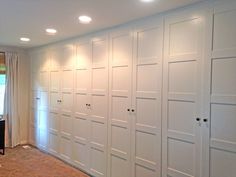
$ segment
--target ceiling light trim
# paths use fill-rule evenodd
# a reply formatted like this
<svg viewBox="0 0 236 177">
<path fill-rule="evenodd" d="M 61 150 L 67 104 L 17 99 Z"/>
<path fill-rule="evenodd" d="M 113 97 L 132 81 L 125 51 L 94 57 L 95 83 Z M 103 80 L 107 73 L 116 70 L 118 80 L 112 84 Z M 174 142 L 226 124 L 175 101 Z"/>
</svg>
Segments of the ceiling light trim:
<svg viewBox="0 0 236 177">
<path fill-rule="evenodd" d="M 26 37 L 22 37 L 19 39 L 23 42 L 28 42 L 32 39 Z"/>
<path fill-rule="evenodd" d="M 90 16 L 84 15 L 80 15 L 82 16 L 78 16 L 80 17 L 78 18 L 80 23 L 84 24 L 88 24 L 91 23 L 92 19 Z"/>
<path fill-rule="evenodd" d="M 51 35 L 55 35 L 57 32 L 57 30 L 53 28 L 48 28 L 45 30 L 47 34 Z"/>
</svg>

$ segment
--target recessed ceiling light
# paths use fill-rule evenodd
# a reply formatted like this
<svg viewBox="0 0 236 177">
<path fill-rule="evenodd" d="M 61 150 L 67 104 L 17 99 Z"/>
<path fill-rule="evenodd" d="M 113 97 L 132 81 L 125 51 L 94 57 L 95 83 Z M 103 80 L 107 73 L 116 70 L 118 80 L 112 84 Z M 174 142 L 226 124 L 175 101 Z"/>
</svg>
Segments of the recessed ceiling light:
<svg viewBox="0 0 236 177">
<path fill-rule="evenodd" d="M 153 2 L 155 0 L 139 0 L 142 2 L 146 3 Z"/>
<path fill-rule="evenodd" d="M 88 16 L 82 15 L 84 16 L 80 16 L 79 19 L 80 23 L 85 24 L 89 24 L 92 20 L 92 18 Z"/>
<path fill-rule="evenodd" d="M 57 30 L 55 29 L 50 28 L 46 29 L 46 32 L 51 35 L 53 35 L 57 33 Z"/>
<path fill-rule="evenodd" d="M 30 39 L 25 37 L 21 37 L 20 40 L 24 42 L 29 42 L 30 40 Z"/>
</svg>

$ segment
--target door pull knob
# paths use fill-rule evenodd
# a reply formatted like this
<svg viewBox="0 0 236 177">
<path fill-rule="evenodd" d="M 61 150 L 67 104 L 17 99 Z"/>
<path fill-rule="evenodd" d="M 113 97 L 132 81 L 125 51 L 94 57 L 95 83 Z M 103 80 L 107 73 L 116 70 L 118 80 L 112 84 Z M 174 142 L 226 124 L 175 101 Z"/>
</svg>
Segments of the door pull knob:
<svg viewBox="0 0 236 177">
<path fill-rule="evenodd" d="M 203 122 L 208 122 L 208 119 L 203 119 Z"/>
</svg>

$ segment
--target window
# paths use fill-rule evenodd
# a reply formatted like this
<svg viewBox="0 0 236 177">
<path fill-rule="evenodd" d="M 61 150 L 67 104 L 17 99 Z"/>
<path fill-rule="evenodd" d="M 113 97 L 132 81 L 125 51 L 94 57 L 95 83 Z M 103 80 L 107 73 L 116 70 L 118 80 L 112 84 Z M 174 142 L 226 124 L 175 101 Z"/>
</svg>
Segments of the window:
<svg viewBox="0 0 236 177">
<path fill-rule="evenodd" d="M 1 52 L 0 53 L 0 115 L 3 115 L 4 105 L 5 87 L 6 85 L 6 71 L 5 58 L 5 54 Z"/>
</svg>

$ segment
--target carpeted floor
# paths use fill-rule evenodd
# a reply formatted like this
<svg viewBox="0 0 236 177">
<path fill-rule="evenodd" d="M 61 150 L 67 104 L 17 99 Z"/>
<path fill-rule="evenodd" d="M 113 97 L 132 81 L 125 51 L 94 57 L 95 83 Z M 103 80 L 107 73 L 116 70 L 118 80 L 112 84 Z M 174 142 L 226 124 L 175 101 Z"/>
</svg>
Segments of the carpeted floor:
<svg viewBox="0 0 236 177">
<path fill-rule="evenodd" d="M 89 176 L 76 169 L 61 161 L 36 149 L 31 147 L 30 149 L 25 149 L 21 146 L 11 149 L 7 148 L 4 156 L 0 154 L 0 177 L 89 177 Z"/>
</svg>

